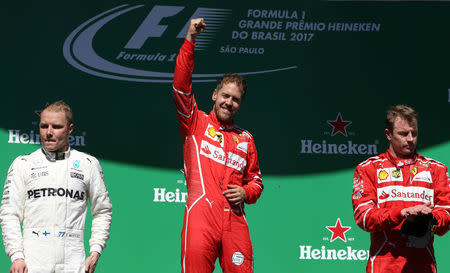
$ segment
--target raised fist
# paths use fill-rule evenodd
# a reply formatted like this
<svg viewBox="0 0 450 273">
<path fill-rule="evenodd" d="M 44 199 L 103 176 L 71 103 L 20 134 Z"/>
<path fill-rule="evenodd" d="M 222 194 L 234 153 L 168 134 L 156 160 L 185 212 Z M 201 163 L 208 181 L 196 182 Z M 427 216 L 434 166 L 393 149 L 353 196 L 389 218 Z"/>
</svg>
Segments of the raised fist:
<svg viewBox="0 0 450 273">
<path fill-rule="evenodd" d="M 197 36 L 203 32 L 206 26 L 206 25 L 203 18 L 198 18 L 196 19 L 192 19 L 190 23 L 190 25 L 188 29 L 186 39 L 193 43 L 194 43 Z"/>
</svg>

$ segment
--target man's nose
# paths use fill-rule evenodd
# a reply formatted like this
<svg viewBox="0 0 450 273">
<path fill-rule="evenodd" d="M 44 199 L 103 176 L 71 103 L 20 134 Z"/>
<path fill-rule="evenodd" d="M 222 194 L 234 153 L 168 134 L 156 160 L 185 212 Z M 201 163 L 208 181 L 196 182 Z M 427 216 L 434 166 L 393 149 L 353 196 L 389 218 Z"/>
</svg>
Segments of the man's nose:
<svg viewBox="0 0 450 273">
<path fill-rule="evenodd" d="M 408 142 L 412 142 L 413 140 L 413 136 L 411 132 L 407 135 L 407 140 Z"/>
</svg>

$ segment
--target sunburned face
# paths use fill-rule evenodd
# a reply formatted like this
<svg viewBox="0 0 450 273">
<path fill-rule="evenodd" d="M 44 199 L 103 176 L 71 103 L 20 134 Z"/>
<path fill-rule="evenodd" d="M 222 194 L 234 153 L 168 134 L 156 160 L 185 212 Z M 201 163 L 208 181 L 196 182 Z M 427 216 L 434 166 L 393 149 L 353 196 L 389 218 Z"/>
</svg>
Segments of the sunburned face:
<svg viewBox="0 0 450 273">
<path fill-rule="evenodd" d="M 69 148 L 68 139 L 73 130 L 73 124 L 68 124 L 68 122 L 64 112 L 60 111 L 54 112 L 55 111 L 44 110 L 41 114 L 40 129 L 40 133 L 41 141 L 43 146 L 47 151 L 56 152 L 65 152 Z"/>
<path fill-rule="evenodd" d="M 214 113 L 218 120 L 224 123 L 231 123 L 233 120 L 233 118 L 239 109 L 242 103 L 242 95 L 243 91 L 241 87 L 232 82 L 224 84 L 220 90 L 215 90 L 212 97 L 214 104 L 213 109 Z"/>
<path fill-rule="evenodd" d="M 389 147 L 389 151 L 395 156 L 399 158 L 410 158 L 414 153 L 416 148 L 418 132 L 417 124 L 410 124 L 404 119 L 397 117 L 394 122 L 393 131 L 394 132 L 390 132 L 387 128 L 385 132 L 390 144 Z"/>
</svg>

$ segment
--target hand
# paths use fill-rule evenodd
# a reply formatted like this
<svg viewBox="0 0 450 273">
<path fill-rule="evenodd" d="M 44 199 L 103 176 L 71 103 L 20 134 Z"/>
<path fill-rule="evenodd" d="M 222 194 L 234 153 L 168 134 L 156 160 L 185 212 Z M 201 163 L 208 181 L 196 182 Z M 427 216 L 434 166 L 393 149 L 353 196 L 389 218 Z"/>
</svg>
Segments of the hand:
<svg viewBox="0 0 450 273">
<path fill-rule="evenodd" d="M 14 260 L 10 269 L 10 273 L 27 273 L 28 271 L 28 269 L 24 260 L 24 259 L 19 258 L 19 259 Z"/>
<path fill-rule="evenodd" d="M 95 251 L 91 252 L 89 257 L 86 259 L 86 263 L 85 272 L 88 273 L 93 273 L 95 270 L 98 260 L 100 256 L 100 253 L 99 253 Z"/>
<path fill-rule="evenodd" d="M 230 204 L 235 205 L 239 205 L 244 202 L 246 195 L 245 190 L 241 187 L 237 185 L 228 185 L 228 190 L 224 191 L 223 194 L 226 198 Z"/>
<path fill-rule="evenodd" d="M 186 39 L 193 43 L 194 43 L 197 36 L 203 32 L 206 26 L 206 25 L 203 18 L 199 18 L 197 19 L 192 19 L 190 23 L 190 25 L 187 32 Z"/>
<path fill-rule="evenodd" d="M 430 214 L 432 211 L 434 206 L 430 204 L 425 204 L 427 205 L 418 205 L 411 207 L 406 208 L 401 211 L 402 216 L 406 217 L 414 215 L 423 215 Z"/>
</svg>

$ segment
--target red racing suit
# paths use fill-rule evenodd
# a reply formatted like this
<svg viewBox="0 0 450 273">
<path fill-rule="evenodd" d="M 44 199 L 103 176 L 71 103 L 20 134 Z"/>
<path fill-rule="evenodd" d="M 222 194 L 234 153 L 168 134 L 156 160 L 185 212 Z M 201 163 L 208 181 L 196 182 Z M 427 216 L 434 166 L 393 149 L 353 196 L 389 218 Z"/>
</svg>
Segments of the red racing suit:
<svg viewBox="0 0 450 273">
<path fill-rule="evenodd" d="M 417 205 L 430 203 L 435 206 L 432 212 L 438 223 L 434 234 L 442 236 L 450 229 L 450 182 L 446 166 L 432 159 L 416 154 L 412 159 L 397 159 L 388 151 L 378 156 L 370 158 L 357 166 L 354 176 L 352 200 L 355 220 L 358 226 L 371 234 L 370 257 L 365 270 L 369 273 L 379 273 L 383 272 L 396 273 L 421 273 L 436 272 L 436 264 L 434 256 L 433 237 L 425 248 L 418 247 L 417 237 L 409 236 L 402 236 L 400 230 L 404 218 L 401 214 L 402 209 Z"/>
<path fill-rule="evenodd" d="M 255 203 L 262 193 L 263 187 L 260 169 L 258 165 L 256 149 L 252 136 L 246 131 L 239 128 L 233 124 L 221 124 L 212 111 L 208 114 L 198 110 L 192 89 L 192 75 L 194 64 L 194 45 L 186 39 L 177 57 L 173 87 L 173 95 L 178 117 L 183 145 L 184 167 L 188 193 L 181 239 L 181 260 L 182 272 L 188 273 L 199 272 L 213 272 L 215 262 L 218 256 L 224 273 L 235 272 L 253 272 L 253 256 L 251 242 L 243 205 L 237 206 L 230 205 L 223 194 L 228 185 L 238 185 L 243 187 L 246 194 L 245 203 Z"/>
</svg>

